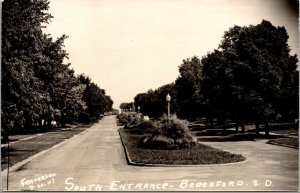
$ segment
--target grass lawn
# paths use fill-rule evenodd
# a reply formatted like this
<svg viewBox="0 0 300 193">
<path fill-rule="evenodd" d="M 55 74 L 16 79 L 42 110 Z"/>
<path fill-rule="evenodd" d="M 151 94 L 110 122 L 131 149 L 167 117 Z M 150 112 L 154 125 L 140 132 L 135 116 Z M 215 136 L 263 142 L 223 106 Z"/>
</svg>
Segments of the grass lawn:
<svg viewBox="0 0 300 193">
<path fill-rule="evenodd" d="M 122 139 L 123 143 L 127 149 L 131 161 L 136 163 L 140 165 L 145 164 L 169 164 L 184 165 L 207 164 L 221 164 L 226 163 L 239 162 L 247 159 L 241 155 L 234 154 L 220 150 L 214 148 L 206 145 L 200 144 L 196 147 L 190 149 L 172 150 L 164 150 L 146 149 L 138 147 L 138 142 L 142 135 L 134 134 L 130 133 L 130 131 L 124 128 L 120 128 L 120 132 Z"/>
<path fill-rule="evenodd" d="M 26 140 L 22 141 L 18 141 L 15 143 L 10 144 L 10 149 L 9 153 L 10 161 L 10 166 L 11 166 L 29 157 L 46 149 L 48 149 L 57 144 L 87 129 L 91 125 L 81 125 L 83 126 L 78 126 L 73 128 L 69 130 L 58 130 L 50 132 L 43 133 L 43 135 L 37 136 L 33 138 Z M 7 162 L 8 150 L 7 146 L 5 146 L 1 148 L 1 170 L 3 170 L 7 168 Z"/>
<path fill-rule="evenodd" d="M 273 133 L 280 134 L 287 134 L 294 135 L 298 135 L 298 130 L 293 129 L 290 129 L 286 130 L 276 130 L 272 131 Z"/>
<path fill-rule="evenodd" d="M 280 138 L 276 139 L 273 139 L 268 141 L 267 143 L 277 145 L 283 145 L 290 146 L 295 148 L 299 148 L 299 138 Z"/>
<path fill-rule="evenodd" d="M 203 135 L 203 136 L 195 134 L 197 136 L 198 136 L 199 141 L 207 141 L 216 142 L 237 141 L 252 141 L 262 139 L 272 139 L 283 138 L 286 136 L 278 135 L 271 135 L 267 136 L 264 134 L 260 134 L 258 135 L 254 132 L 244 132 L 246 133 L 241 133 L 231 134 L 223 136 L 224 135 L 216 136 L 207 136 Z"/>
</svg>

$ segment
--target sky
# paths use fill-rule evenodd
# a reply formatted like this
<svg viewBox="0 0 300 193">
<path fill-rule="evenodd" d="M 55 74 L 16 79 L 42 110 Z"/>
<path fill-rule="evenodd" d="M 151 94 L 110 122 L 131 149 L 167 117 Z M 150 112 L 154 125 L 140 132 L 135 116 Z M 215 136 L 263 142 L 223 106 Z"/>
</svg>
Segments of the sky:
<svg viewBox="0 0 300 193">
<path fill-rule="evenodd" d="M 292 54 L 299 54 L 298 11 L 291 6 L 289 0 L 50 0 L 50 12 L 54 18 L 51 22 L 44 31 L 51 34 L 55 39 L 65 34 L 70 37 L 65 41 L 65 49 L 69 54 L 69 58 L 66 62 L 70 63 L 76 74 L 84 74 L 88 76 L 101 88 L 106 90 L 106 94 L 110 95 L 114 103 L 114 108 L 118 108 L 121 102 L 132 102 L 136 94 L 160 87 L 160 86 L 174 82 L 179 75 L 178 68 L 184 59 L 196 56 L 201 57 L 217 48 L 225 31 L 235 25 L 246 26 L 259 24 L 263 19 L 268 20 L 275 26 L 285 26 L 290 37 L 289 42 Z"/>
</svg>

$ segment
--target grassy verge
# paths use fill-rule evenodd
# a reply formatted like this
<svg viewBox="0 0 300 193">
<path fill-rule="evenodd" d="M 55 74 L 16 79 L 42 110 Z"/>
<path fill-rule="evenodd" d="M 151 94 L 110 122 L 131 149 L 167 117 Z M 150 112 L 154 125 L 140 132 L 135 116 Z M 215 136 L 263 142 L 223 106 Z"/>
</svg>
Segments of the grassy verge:
<svg viewBox="0 0 300 193">
<path fill-rule="evenodd" d="M 289 129 L 287 130 L 278 130 L 272 131 L 272 133 L 281 134 L 288 135 L 292 135 L 297 136 L 298 134 L 298 130 L 293 129 Z"/>
<path fill-rule="evenodd" d="M 289 146 L 287 147 L 299 148 L 299 138 L 279 138 L 277 139 L 273 139 L 268 141 L 267 143 L 276 145 Z"/>
<path fill-rule="evenodd" d="M 229 134 L 224 136 L 222 135 L 209 136 L 194 134 L 198 137 L 199 141 L 204 141 L 217 142 L 236 141 L 252 141 L 262 139 L 272 139 L 283 138 L 286 136 L 280 135 L 271 135 L 267 136 L 263 134 L 259 134 L 258 136 L 255 132 L 247 132 L 243 133 Z"/>
<path fill-rule="evenodd" d="M 160 164 L 183 165 L 208 164 L 218 164 L 238 162 L 245 160 L 246 158 L 241 155 L 238 155 L 216 149 L 206 145 L 200 144 L 196 147 L 190 149 L 172 150 L 164 150 L 146 149 L 138 147 L 138 142 L 142 135 L 133 134 L 129 131 L 121 127 L 120 132 L 123 143 L 127 149 L 129 155 L 132 162 L 139 164 Z"/>
<path fill-rule="evenodd" d="M 44 133 L 44 134 L 27 140 L 19 141 L 15 143 L 10 144 L 9 154 L 10 160 L 10 164 L 9 165 L 11 166 L 29 157 L 46 149 L 48 149 L 57 144 L 85 130 L 91 126 L 89 125 L 82 125 L 73 128 L 69 130 L 58 130 Z M 1 170 L 3 170 L 7 168 L 8 149 L 7 146 L 5 146 L 1 148 Z"/>
</svg>

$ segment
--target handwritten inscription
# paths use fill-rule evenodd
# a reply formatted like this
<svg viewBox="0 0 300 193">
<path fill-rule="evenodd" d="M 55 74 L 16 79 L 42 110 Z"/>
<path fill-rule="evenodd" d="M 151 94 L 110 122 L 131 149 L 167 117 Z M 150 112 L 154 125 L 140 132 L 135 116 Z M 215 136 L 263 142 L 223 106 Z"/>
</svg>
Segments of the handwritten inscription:
<svg viewBox="0 0 300 193">
<path fill-rule="evenodd" d="M 74 178 L 70 177 L 65 179 L 65 190 L 70 191 L 101 191 L 102 189 L 102 185 L 98 184 L 79 185 L 77 185 L 73 182 Z"/>
<path fill-rule="evenodd" d="M 50 185 L 55 183 L 55 179 L 53 178 L 57 175 L 54 173 L 52 174 L 48 174 L 40 176 L 30 179 L 23 178 L 20 182 L 22 187 L 29 188 L 30 190 L 34 190 L 42 188 Z"/>
<path fill-rule="evenodd" d="M 160 182 L 156 183 L 140 182 L 127 183 L 117 180 L 113 180 L 109 183 L 101 184 L 102 183 L 78 184 L 76 179 L 75 181 L 73 177 L 69 177 L 64 180 L 64 190 L 69 191 L 107 191 L 129 191 L 138 190 L 143 191 L 147 190 L 154 191 L 180 190 L 185 191 L 197 190 L 199 191 L 208 190 L 237 189 L 244 187 L 249 187 L 266 188 L 274 186 L 272 180 L 232 180 L 224 181 L 220 180 L 212 181 L 201 181 L 193 179 L 183 179 L 176 182 Z M 23 178 L 20 182 L 21 186 L 25 189 L 33 190 L 37 190 L 43 188 L 51 191 L 51 187 L 45 188 L 48 186 L 55 183 L 56 174 L 53 173 L 29 179 Z"/>
<path fill-rule="evenodd" d="M 125 184 L 120 182 L 120 181 L 113 180 L 109 188 L 109 190 L 143 190 L 147 189 L 145 190 L 165 190 L 169 188 L 169 184 L 167 183 L 129 183 Z"/>
<path fill-rule="evenodd" d="M 74 178 L 70 177 L 65 179 L 65 190 L 70 191 L 100 191 L 104 190 L 115 191 L 122 191 L 143 190 L 162 191 L 167 190 L 171 190 L 173 189 L 185 191 L 191 190 L 224 189 L 229 188 L 234 188 L 238 189 L 240 187 L 246 186 L 259 187 L 257 186 L 264 187 L 269 187 L 273 185 L 271 180 L 260 180 L 262 181 L 255 180 L 243 181 L 245 180 L 227 181 L 200 181 L 184 179 L 177 182 L 171 184 L 167 182 L 155 183 L 125 183 L 117 180 L 113 180 L 110 184 L 104 186 L 100 184 L 79 185 L 74 182 Z"/>
<path fill-rule="evenodd" d="M 213 181 L 209 182 L 205 181 L 201 181 L 189 180 L 185 179 L 183 180 L 182 180 L 179 186 L 180 189 L 198 189 L 217 188 L 224 188 L 248 186 L 255 186 L 253 187 L 262 186 L 268 187 L 273 186 L 273 185 L 271 180 L 257 181 L 259 180 L 252 180 L 248 182 L 243 181 L 245 180 L 227 181 Z"/>
</svg>

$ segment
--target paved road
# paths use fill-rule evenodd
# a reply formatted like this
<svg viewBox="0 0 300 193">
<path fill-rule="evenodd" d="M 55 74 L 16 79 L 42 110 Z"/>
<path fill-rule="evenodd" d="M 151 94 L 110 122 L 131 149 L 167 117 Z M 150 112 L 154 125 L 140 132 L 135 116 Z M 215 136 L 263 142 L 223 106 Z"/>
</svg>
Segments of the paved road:
<svg viewBox="0 0 300 193">
<path fill-rule="evenodd" d="M 170 190 L 189 191 L 196 190 L 200 191 L 221 190 L 298 190 L 298 150 L 289 148 L 266 144 L 262 141 L 254 142 L 250 141 L 238 142 L 206 142 L 206 144 L 236 153 L 241 153 L 247 157 L 247 161 L 237 164 L 201 166 L 191 167 L 140 167 L 127 165 L 122 145 L 120 141 L 114 116 L 106 117 L 82 134 L 72 138 L 66 143 L 58 147 L 53 149 L 33 160 L 17 171 L 10 174 L 9 183 L 9 190 L 51 190 L 56 191 L 73 190 L 90 190 L 95 191 L 100 190 L 104 191 L 111 190 L 133 190 L 166 191 Z M 5 176 L 2 176 L 2 190 L 6 190 Z"/>
</svg>

